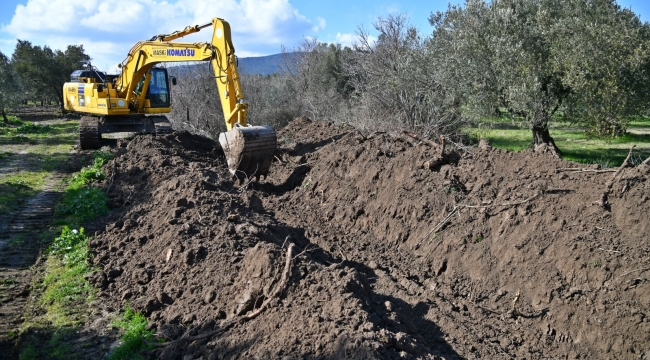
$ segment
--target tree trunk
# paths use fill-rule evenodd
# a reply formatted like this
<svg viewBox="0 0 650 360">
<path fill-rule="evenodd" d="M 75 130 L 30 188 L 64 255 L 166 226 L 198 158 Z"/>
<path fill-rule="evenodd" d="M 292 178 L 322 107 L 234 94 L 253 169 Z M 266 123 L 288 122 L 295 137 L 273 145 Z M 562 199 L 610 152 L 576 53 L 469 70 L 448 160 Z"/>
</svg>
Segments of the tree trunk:
<svg viewBox="0 0 650 360">
<path fill-rule="evenodd" d="M 554 156 L 561 158 L 562 153 L 555 143 L 553 138 L 551 137 L 547 126 L 533 126 L 532 130 L 533 134 L 533 139 L 532 146 L 536 152 L 548 153 Z"/>
<path fill-rule="evenodd" d="M 3 106 L 0 110 L 0 112 L 2 116 L 4 123 L 7 124 L 9 123 L 9 121 L 6 113 L 4 108 Z"/>
<path fill-rule="evenodd" d="M 61 94 L 57 94 L 57 98 L 59 99 L 60 108 L 61 110 L 61 114 L 62 116 L 66 114 L 66 109 L 65 111 L 63 97 L 62 92 Z"/>
</svg>

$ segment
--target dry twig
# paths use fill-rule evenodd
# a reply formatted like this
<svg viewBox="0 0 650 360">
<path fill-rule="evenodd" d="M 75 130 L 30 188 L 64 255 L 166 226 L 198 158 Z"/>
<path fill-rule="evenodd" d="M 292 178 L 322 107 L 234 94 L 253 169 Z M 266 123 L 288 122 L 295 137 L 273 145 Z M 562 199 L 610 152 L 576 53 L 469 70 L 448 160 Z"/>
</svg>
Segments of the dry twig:
<svg viewBox="0 0 650 360">
<path fill-rule="evenodd" d="M 457 206 L 459 207 L 472 208 L 488 208 L 506 206 L 513 206 L 523 204 L 532 200 L 533 200 L 538 197 L 541 193 L 536 193 L 536 194 L 524 200 L 518 201 L 519 202 L 505 203 L 500 204 L 480 205 L 465 205 L 461 204 Z"/>
<path fill-rule="evenodd" d="M 425 235 L 418 243 L 414 245 L 411 249 L 417 247 L 432 234 L 436 232 L 449 221 L 450 218 L 458 212 L 458 206 L 455 206 L 453 210 L 439 223 L 426 234 Z"/>
<path fill-rule="evenodd" d="M 635 272 L 644 272 L 650 270 L 650 268 L 641 268 L 639 269 L 631 270 L 622 274 L 617 277 L 619 278 Z"/>
</svg>

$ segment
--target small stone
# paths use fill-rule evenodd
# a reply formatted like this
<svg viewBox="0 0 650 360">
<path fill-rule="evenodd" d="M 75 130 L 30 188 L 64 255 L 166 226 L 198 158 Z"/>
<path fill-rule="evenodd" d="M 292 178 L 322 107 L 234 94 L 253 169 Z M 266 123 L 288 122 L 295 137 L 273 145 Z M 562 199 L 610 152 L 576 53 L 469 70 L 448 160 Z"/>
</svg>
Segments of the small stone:
<svg viewBox="0 0 650 360">
<path fill-rule="evenodd" d="M 386 306 L 387 311 L 392 312 L 393 310 L 393 305 L 390 301 L 386 301 L 385 304 L 385 308 Z"/>
<path fill-rule="evenodd" d="M 130 299 L 132 296 L 132 292 L 129 290 L 127 290 L 123 292 L 121 296 L 121 300 L 124 301 Z"/>
<path fill-rule="evenodd" d="M 208 291 L 207 291 L 204 296 L 204 302 L 207 304 L 211 303 L 216 297 L 216 293 L 212 290 Z"/>
</svg>

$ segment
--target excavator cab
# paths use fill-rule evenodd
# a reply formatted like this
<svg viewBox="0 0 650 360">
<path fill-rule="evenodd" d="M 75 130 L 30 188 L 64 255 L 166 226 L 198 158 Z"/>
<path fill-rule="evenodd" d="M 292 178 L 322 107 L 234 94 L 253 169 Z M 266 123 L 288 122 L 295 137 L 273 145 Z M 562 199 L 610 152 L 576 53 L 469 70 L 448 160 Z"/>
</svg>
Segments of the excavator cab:
<svg viewBox="0 0 650 360">
<path fill-rule="evenodd" d="M 150 78 L 145 97 L 150 103 L 150 108 L 166 108 L 170 106 L 170 91 L 167 70 L 164 68 L 152 68 L 138 83 L 134 91 L 137 95 L 141 95 L 144 87 L 147 76 L 150 74 Z"/>
</svg>

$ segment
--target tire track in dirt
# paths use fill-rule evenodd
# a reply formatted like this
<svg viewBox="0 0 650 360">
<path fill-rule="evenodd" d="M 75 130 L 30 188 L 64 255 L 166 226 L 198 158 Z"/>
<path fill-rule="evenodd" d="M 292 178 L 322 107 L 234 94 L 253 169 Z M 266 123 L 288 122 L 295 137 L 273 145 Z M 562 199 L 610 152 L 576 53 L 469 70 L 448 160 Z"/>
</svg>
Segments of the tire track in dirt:
<svg viewBox="0 0 650 360">
<path fill-rule="evenodd" d="M 35 263 L 41 249 L 41 245 L 38 240 L 38 235 L 51 225 L 55 205 L 62 193 L 58 188 L 62 178 L 76 170 L 69 162 L 46 178 L 46 184 L 32 197 L 5 223 L 0 222 L 0 353 L 6 354 L 10 358 L 18 355 L 14 353 L 13 335 L 17 333 L 20 324 L 24 321 L 23 314 L 24 309 L 29 300 L 30 286 L 32 279 L 32 267 Z M 0 169 L 0 174 L 6 174 L 20 170 L 22 163 L 21 159 L 23 154 L 19 153 L 5 166 Z"/>
</svg>

